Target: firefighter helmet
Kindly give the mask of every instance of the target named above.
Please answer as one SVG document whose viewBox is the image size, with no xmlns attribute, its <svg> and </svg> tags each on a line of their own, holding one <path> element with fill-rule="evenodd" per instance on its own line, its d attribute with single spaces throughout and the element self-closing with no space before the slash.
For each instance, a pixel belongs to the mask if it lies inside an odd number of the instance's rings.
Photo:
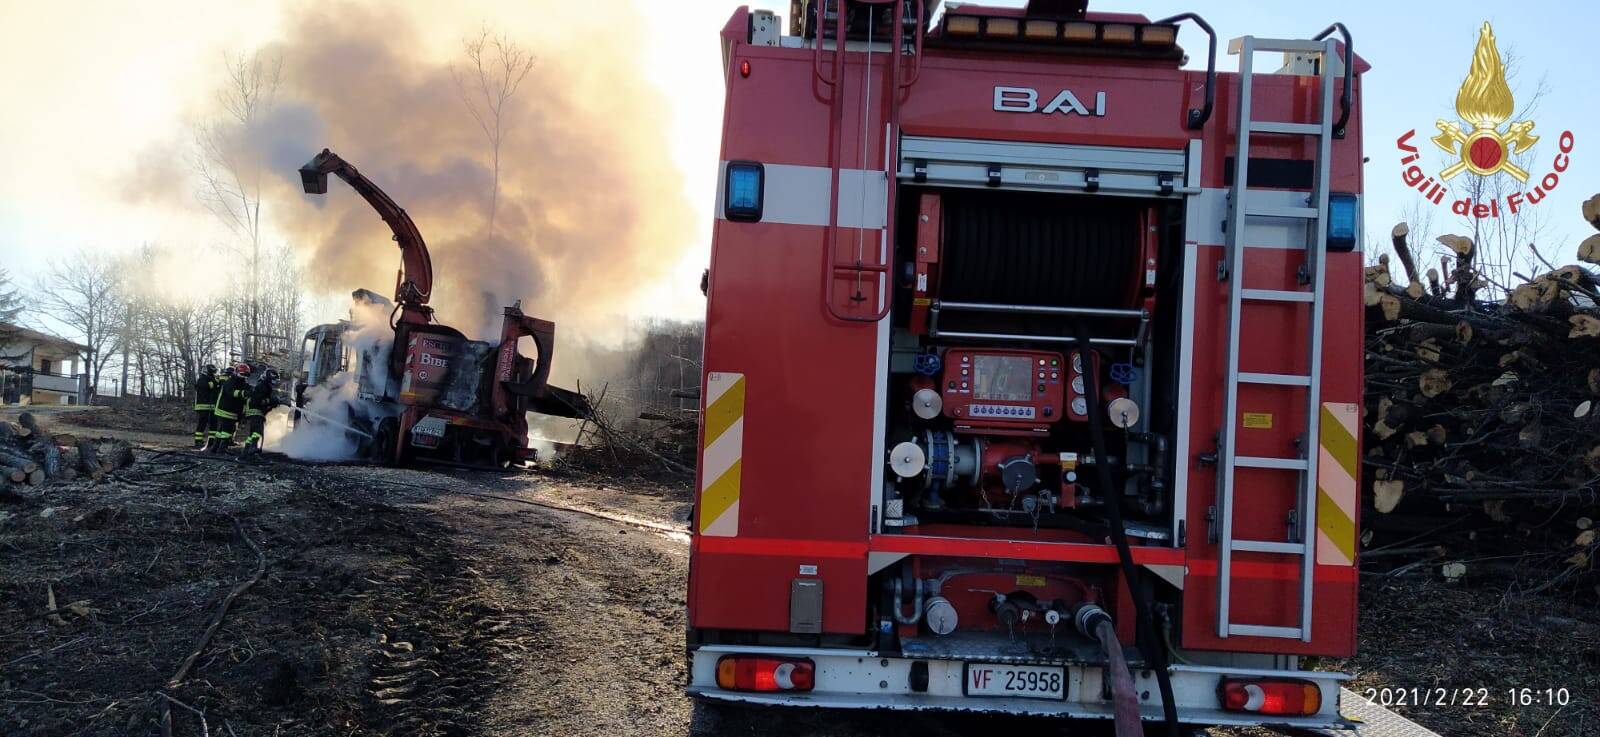
<svg viewBox="0 0 1600 737">
<path fill-rule="evenodd" d="M 214 374 L 217 370 L 215 364 L 207 364 L 203 365 L 202 372 L 209 374 Z"/>
<path fill-rule="evenodd" d="M 241 362 L 235 366 L 235 371 L 238 375 L 247 376 L 251 374 L 252 370 L 251 366 L 249 364 Z"/>
</svg>

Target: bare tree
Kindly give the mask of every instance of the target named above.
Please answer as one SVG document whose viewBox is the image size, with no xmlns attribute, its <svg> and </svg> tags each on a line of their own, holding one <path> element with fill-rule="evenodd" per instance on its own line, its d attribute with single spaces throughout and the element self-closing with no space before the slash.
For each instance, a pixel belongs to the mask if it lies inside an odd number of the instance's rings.
<svg viewBox="0 0 1600 737">
<path fill-rule="evenodd" d="M 460 98 L 467 110 L 484 134 L 490 150 L 492 167 L 492 184 L 486 236 L 492 241 L 497 210 L 501 163 L 501 147 L 511 127 L 507 105 L 534 64 L 534 57 L 509 38 L 483 29 L 477 37 L 462 41 L 467 64 L 465 70 L 452 65 L 451 70 Z"/>
<path fill-rule="evenodd" d="M 216 94 L 220 115 L 197 126 L 195 131 L 196 165 L 202 183 L 198 196 L 202 203 L 226 226 L 243 238 L 249 251 L 249 275 L 244 319 L 248 322 L 246 332 L 258 332 L 260 316 L 259 296 L 262 238 L 262 186 L 265 167 L 264 150 L 254 139 L 260 132 L 261 121 L 273 111 L 282 77 L 282 59 L 280 55 L 257 52 L 250 55 L 224 56 L 225 77 Z"/>
<path fill-rule="evenodd" d="M 227 342 L 227 329 L 220 304 L 215 300 L 205 301 L 182 297 L 163 301 L 154 311 L 154 327 L 158 330 L 162 343 L 171 348 L 173 355 L 168 363 L 173 376 L 168 383 L 175 385 L 173 393 L 184 395 L 193 383 L 199 366 L 217 361 Z"/>
<path fill-rule="evenodd" d="M 20 295 L 12 283 L 9 272 L 4 268 L 0 266 L 0 331 L 4 330 L 7 325 L 16 325 L 22 310 L 23 303 Z M 0 338 L 6 337 L 6 333 L 0 332 Z"/>
<path fill-rule="evenodd" d="M 11 361 L 18 361 L 26 354 L 16 355 L 9 355 L 4 352 L 16 336 L 16 326 L 23 310 L 23 302 L 21 296 L 11 282 L 9 274 L 6 269 L 0 267 L 0 360 Z"/>
<path fill-rule="evenodd" d="M 159 244 L 146 244 L 137 251 L 115 259 L 114 267 L 124 286 L 118 295 L 120 304 L 114 327 L 116 335 L 114 356 L 108 356 L 101 371 L 118 371 L 123 396 L 154 398 L 187 396 L 199 365 L 219 361 L 227 356 L 230 338 L 241 325 L 230 323 L 228 310 L 242 301 L 228 292 L 214 297 L 199 297 L 187 290 L 164 290 L 156 286 L 164 282 L 160 270 L 173 259 L 172 248 Z M 270 279 L 277 274 L 270 253 L 264 260 L 264 271 Z M 275 302 L 270 297 L 264 301 L 266 318 L 275 315 Z M 298 279 L 291 273 L 285 279 Z"/>
<path fill-rule="evenodd" d="M 107 256 L 81 248 L 66 259 L 53 261 L 40 281 L 35 298 L 38 313 L 63 326 L 80 338 L 88 350 L 85 359 L 91 387 L 97 387 L 102 369 L 119 347 L 118 341 L 124 327 L 122 315 L 124 308 L 120 269 L 117 263 Z"/>
</svg>

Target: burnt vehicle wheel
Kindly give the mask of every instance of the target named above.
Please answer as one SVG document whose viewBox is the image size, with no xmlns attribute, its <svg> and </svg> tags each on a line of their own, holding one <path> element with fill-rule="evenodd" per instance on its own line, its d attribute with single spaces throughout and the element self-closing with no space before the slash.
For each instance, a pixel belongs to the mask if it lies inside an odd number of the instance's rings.
<svg viewBox="0 0 1600 737">
<path fill-rule="evenodd" d="M 378 423 L 368 447 L 368 458 L 376 462 L 386 464 L 392 462 L 396 445 L 398 441 L 399 424 L 395 418 L 385 418 Z"/>
</svg>

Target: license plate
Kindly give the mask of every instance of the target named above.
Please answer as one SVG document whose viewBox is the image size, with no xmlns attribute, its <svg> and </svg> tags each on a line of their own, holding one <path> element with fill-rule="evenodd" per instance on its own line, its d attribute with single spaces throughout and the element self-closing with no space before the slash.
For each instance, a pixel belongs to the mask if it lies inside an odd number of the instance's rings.
<svg viewBox="0 0 1600 737">
<path fill-rule="evenodd" d="M 970 663 L 965 668 L 964 693 L 968 696 L 1036 698 L 1041 699 L 1064 699 L 1066 686 L 1065 667 Z"/>
<path fill-rule="evenodd" d="M 443 438 L 447 425 L 446 421 L 441 417 L 428 416 L 417 422 L 412 429 L 413 434 L 431 436 L 437 438 Z"/>
</svg>

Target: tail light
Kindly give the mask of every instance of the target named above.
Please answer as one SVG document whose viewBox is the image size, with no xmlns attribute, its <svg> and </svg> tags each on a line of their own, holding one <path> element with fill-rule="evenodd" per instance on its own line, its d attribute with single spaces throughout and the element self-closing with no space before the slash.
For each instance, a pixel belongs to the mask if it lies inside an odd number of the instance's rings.
<svg viewBox="0 0 1600 737">
<path fill-rule="evenodd" d="M 719 687 L 725 690 L 744 691 L 810 691 L 814 688 L 815 671 L 813 662 L 808 659 L 784 659 L 764 657 L 734 656 L 724 656 L 717 662 L 717 682 Z"/>
<path fill-rule="evenodd" d="M 1269 715 L 1306 716 L 1319 712 L 1322 704 L 1321 689 L 1310 681 L 1291 679 L 1272 679 L 1246 680 L 1224 679 L 1219 685 L 1219 698 L 1225 710 Z"/>
</svg>

